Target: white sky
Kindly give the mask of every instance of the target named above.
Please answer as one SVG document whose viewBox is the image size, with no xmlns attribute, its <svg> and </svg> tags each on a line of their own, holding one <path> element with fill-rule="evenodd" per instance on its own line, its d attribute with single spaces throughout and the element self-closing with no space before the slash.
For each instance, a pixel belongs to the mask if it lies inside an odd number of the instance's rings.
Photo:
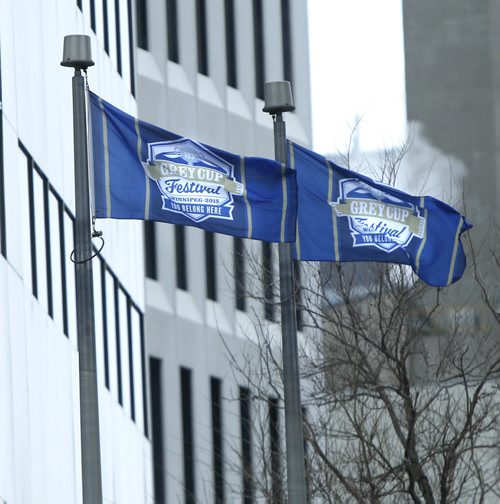
<svg viewBox="0 0 500 504">
<path fill-rule="evenodd" d="M 406 111 L 405 107 L 404 54 L 402 18 L 402 0 L 309 0 L 309 21 L 313 138 L 313 149 L 320 153 L 346 152 L 350 135 L 357 118 L 361 118 L 358 137 L 362 150 L 373 150 L 399 144 L 405 135 Z"/>
</svg>

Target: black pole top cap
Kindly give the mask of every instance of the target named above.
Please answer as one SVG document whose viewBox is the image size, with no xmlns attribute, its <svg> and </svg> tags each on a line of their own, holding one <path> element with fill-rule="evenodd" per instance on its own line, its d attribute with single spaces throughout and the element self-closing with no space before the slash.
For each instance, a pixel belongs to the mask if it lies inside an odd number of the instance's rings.
<svg viewBox="0 0 500 504">
<path fill-rule="evenodd" d="M 64 37 L 63 58 L 60 64 L 66 67 L 72 67 L 80 69 L 85 69 L 94 65 L 94 61 L 92 60 L 91 49 L 91 44 L 90 37 L 86 35 L 68 35 Z"/>
<path fill-rule="evenodd" d="M 262 111 L 274 114 L 296 110 L 295 109 L 292 96 L 291 85 L 289 81 L 277 81 L 273 82 L 265 82 L 264 95 L 265 106 Z"/>
</svg>

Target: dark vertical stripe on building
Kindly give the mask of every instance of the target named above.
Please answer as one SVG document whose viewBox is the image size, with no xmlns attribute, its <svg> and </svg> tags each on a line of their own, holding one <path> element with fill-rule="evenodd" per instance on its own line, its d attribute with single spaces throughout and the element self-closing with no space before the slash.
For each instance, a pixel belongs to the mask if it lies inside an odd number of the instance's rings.
<svg viewBox="0 0 500 504">
<path fill-rule="evenodd" d="M 198 70 L 198 72 L 204 75 L 209 75 L 208 48 L 207 25 L 205 0 L 196 0 L 196 15 L 197 37 Z"/>
<path fill-rule="evenodd" d="M 206 294 L 208 299 L 216 301 L 217 299 L 217 273 L 216 262 L 215 239 L 214 233 L 205 231 L 205 256 L 206 278 Z"/>
<path fill-rule="evenodd" d="M 255 77 L 255 82 L 256 96 L 261 99 L 264 99 L 265 67 L 264 38 L 263 8 L 262 4 L 262 0 L 253 0 L 253 16 L 254 38 Z"/>
<path fill-rule="evenodd" d="M 192 402 L 191 370 L 181 367 L 180 373 L 181 383 L 181 398 L 182 420 L 183 445 L 184 477 L 184 484 L 185 504 L 196 504 L 195 485 L 194 446 L 193 431 Z"/>
<path fill-rule="evenodd" d="M 28 187 L 29 211 L 30 242 L 31 256 L 32 293 L 34 297 L 38 298 L 37 266 L 36 247 L 35 217 L 34 194 L 33 165 L 33 160 L 23 147 L 22 149 L 27 157 Z"/>
<path fill-rule="evenodd" d="M 109 56 L 109 25 L 108 4 L 108 0 L 102 0 L 103 2 L 103 17 L 104 39 L 104 47 L 105 51 Z"/>
<path fill-rule="evenodd" d="M 141 362 L 142 374 L 141 372 L 142 384 L 143 403 L 142 405 L 143 409 L 144 429 L 144 434 L 148 439 L 149 435 L 149 423 L 148 406 L 147 395 L 146 364 L 145 338 L 144 329 L 144 317 L 143 313 L 139 312 L 140 324 L 140 340 Z"/>
<path fill-rule="evenodd" d="M 283 495 L 282 474 L 281 461 L 282 459 L 281 450 L 279 416 L 279 410 L 278 399 L 270 397 L 269 400 L 269 423 L 270 445 L 271 484 L 272 502 L 274 504 L 281 504 L 283 501 Z"/>
<path fill-rule="evenodd" d="M 44 175 L 43 180 L 43 189 L 44 211 L 45 242 L 46 252 L 46 266 L 47 288 L 48 314 L 52 318 L 54 318 L 53 301 L 52 267 L 51 241 L 50 224 L 49 194 L 49 184 L 47 179 Z"/>
<path fill-rule="evenodd" d="M 78 7 L 80 10 L 81 12 L 82 10 L 82 0 L 77 0 L 77 2 L 76 2 Z"/>
<path fill-rule="evenodd" d="M 153 460 L 154 499 L 156 504 L 165 504 L 165 482 L 164 473 L 165 475 L 164 464 L 163 417 L 162 384 L 162 377 L 161 360 L 150 356 L 149 364 L 150 372 L 150 391 L 152 419 L 152 438 Z"/>
<path fill-rule="evenodd" d="M 252 460 L 252 437 L 251 422 L 250 399 L 250 393 L 248 388 L 240 387 L 239 392 L 240 414 L 241 440 L 242 470 L 243 504 L 254 504 L 254 499 L 253 465 Z"/>
<path fill-rule="evenodd" d="M 272 243 L 262 242 L 262 277 L 264 300 L 264 315 L 267 320 L 274 321 L 275 317 L 274 300 L 274 274 L 273 251 Z"/>
<path fill-rule="evenodd" d="M 147 7 L 146 0 L 137 0 L 136 5 L 136 15 L 137 37 L 137 43 L 138 47 L 148 51 L 148 41 L 147 18 Z"/>
<path fill-rule="evenodd" d="M 134 32 L 133 15 L 132 0 L 127 0 L 127 9 L 129 41 L 129 55 L 130 77 L 130 86 L 131 94 L 135 97 L 136 93 L 135 80 L 135 55 Z"/>
<path fill-rule="evenodd" d="M 95 0 L 90 0 L 90 19 L 91 29 L 92 29 L 95 34 L 96 32 L 96 13 Z"/>
<path fill-rule="evenodd" d="M 118 400 L 119 404 L 123 406 L 123 386 L 122 382 L 121 361 L 121 345 L 120 322 L 119 297 L 118 279 L 114 276 L 114 290 L 115 312 L 115 324 L 116 346 L 116 359 L 118 391 Z"/>
<path fill-rule="evenodd" d="M 297 328 L 300 332 L 304 327 L 304 315 L 302 303 L 302 298 L 301 275 L 301 270 L 300 261 L 293 261 L 294 276 L 295 292 L 296 308 Z"/>
<path fill-rule="evenodd" d="M 246 311 L 246 279 L 245 272 L 244 249 L 243 239 L 239 237 L 234 237 L 234 268 L 235 288 L 236 308 L 239 310 Z"/>
<path fill-rule="evenodd" d="M 281 0 L 281 12 L 282 34 L 283 58 L 283 70 L 284 80 L 291 82 L 293 87 L 293 73 L 292 50 L 291 21 L 290 4 L 290 0 Z"/>
<path fill-rule="evenodd" d="M 135 401 L 134 378 L 134 371 L 133 338 L 132 330 L 131 309 L 131 301 L 129 296 L 127 294 L 127 329 L 128 345 L 129 367 L 129 375 L 130 397 L 131 418 L 135 422 L 136 418 L 135 411 Z"/>
<path fill-rule="evenodd" d="M 186 254 L 185 231 L 185 226 L 175 225 L 176 264 L 177 280 L 177 286 L 179 289 L 186 290 L 188 289 L 188 280 L 187 275 Z"/>
<path fill-rule="evenodd" d="M 6 227 L 5 204 L 5 193 L 4 170 L 3 133 L 3 113 L 2 80 L 2 73 L 1 50 L 0 52 L 0 252 L 3 257 L 7 258 L 6 241 Z"/>
<path fill-rule="evenodd" d="M 179 64 L 178 32 L 177 13 L 177 0 L 166 0 L 167 13 L 167 17 L 168 59 Z"/>
<path fill-rule="evenodd" d="M 109 357 L 108 336 L 108 325 L 107 302 L 106 268 L 105 260 L 101 259 L 101 268 L 100 272 L 101 282 L 101 288 L 102 296 L 101 294 L 102 308 L 103 349 L 104 367 L 104 371 L 105 385 L 108 390 L 110 389 Z"/>
<path fill-rule="evenodd" d="M 145 261 L 146 277 L 156 280 L 157 278 L 157 272 L 156 249 L 156 234 L 155 223 L 152 221 L 144 221 L 145 241 Z"/>
<path fill-rule="evenodd" d="M 115 0 L 115 21 L 116 43 L 117 70 L 120 75 L 122 75 L 122 64 L 121 41 L 121 34 L 120 11 L 120 0 Z"/>
<path fill-rule="evenodd" d="M 222 383 L 220 379 L 211 376 L 211 399 L 212 421 L 212 435 L 213 457 L 214 498 L 215 504 L 222 504 L 225 502 L 224 495 L 224 476 L 223 469 L 224 465 L 223 446 L 222 394 L 221 393 Z"/>
<path fill-rule="evenodd" d="M 68 310 L 67 287 L 66 262 L 65 237 L 64 216 L 64 204 L 61 198 L 57 196 L 58 202 L 59 234 L 60 250 L 61 272 L 62 308 L 63 330 L 66 337 L 69 337 L 68 321 Z"/>
<path fill-rule="evenodd" d="M 226 55 L 227 77 L 227 84 L 234 88 L 238 88 L 237 69 L 235 25 L 234 4 L 234 0 L 225 0 L 225 23 L 226 45 Z"/>
</svg>

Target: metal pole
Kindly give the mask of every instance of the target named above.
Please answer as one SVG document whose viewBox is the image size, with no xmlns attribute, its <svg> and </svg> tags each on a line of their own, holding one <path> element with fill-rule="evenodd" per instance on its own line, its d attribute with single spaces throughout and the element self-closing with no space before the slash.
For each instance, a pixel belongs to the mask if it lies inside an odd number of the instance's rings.
<svg viewBox="0 0 500 504">
<path fill-rule="evenodd" d="M 75 71 L 72 81 L 75 179 L 75 248 L 76 278 L 77 330 L 79 359 L 80 412 L 81 440 L 82 486 L 83 504 L 102 504 L 102 492 L 100 450 L 99 421 L 95 339 L 93 286 L 92 263 L 89 259 L 92 255 L 91 228 L 89 190 L 85 89 L 85 80 L 81 72 L 94 64 L 91 58 L 90 38 L 82 35 L 65 36 L 62 66 L 74 67 Z"/>
<path fill-rule="evenodd" d="M 283 364 L 285 415 L 287 469 L 287 480 L 288 504 L 306 504 L 306 495 L 304 443 L 298 359 L 297 328 L 294 278 L 292 256 L 292 245 L 288 243 L 279 243 L 280 284 Z M 281 163 L 286 163 L 286 130 L 282 112 L 294 110 L 290 83 L 286 81 L 270 82 L 265 84 L 265 104 L 264 111 L 273 115 L 274 129 L 275 159 Z"/>
</svg>

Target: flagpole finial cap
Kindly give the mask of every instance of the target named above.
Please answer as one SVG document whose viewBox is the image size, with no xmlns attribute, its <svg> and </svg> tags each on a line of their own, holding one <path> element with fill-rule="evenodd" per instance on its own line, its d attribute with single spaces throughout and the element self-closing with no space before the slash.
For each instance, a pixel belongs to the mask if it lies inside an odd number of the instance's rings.
<svg viewBox="0 0 500 504">
<path fill-rule="evenodd" d="M 61 66 L 72 67 L 80 69 L 85 69 L 94 65 L 94 61 L 92 60 L 90 36 L 85 35 L 68 35 L 64 37 L 63 58 L 61 62 Z"/>
<path fill-rule="evenodd" d="M 273 82 L 266 82 L 264 88 L 264 97 L 265 105 L 262 111 L 273 114 L 291 111 L 295 110 L 295 107 L 293 103 L 291 85 L 289 81 L 275 81 Z"/>
</svg>

